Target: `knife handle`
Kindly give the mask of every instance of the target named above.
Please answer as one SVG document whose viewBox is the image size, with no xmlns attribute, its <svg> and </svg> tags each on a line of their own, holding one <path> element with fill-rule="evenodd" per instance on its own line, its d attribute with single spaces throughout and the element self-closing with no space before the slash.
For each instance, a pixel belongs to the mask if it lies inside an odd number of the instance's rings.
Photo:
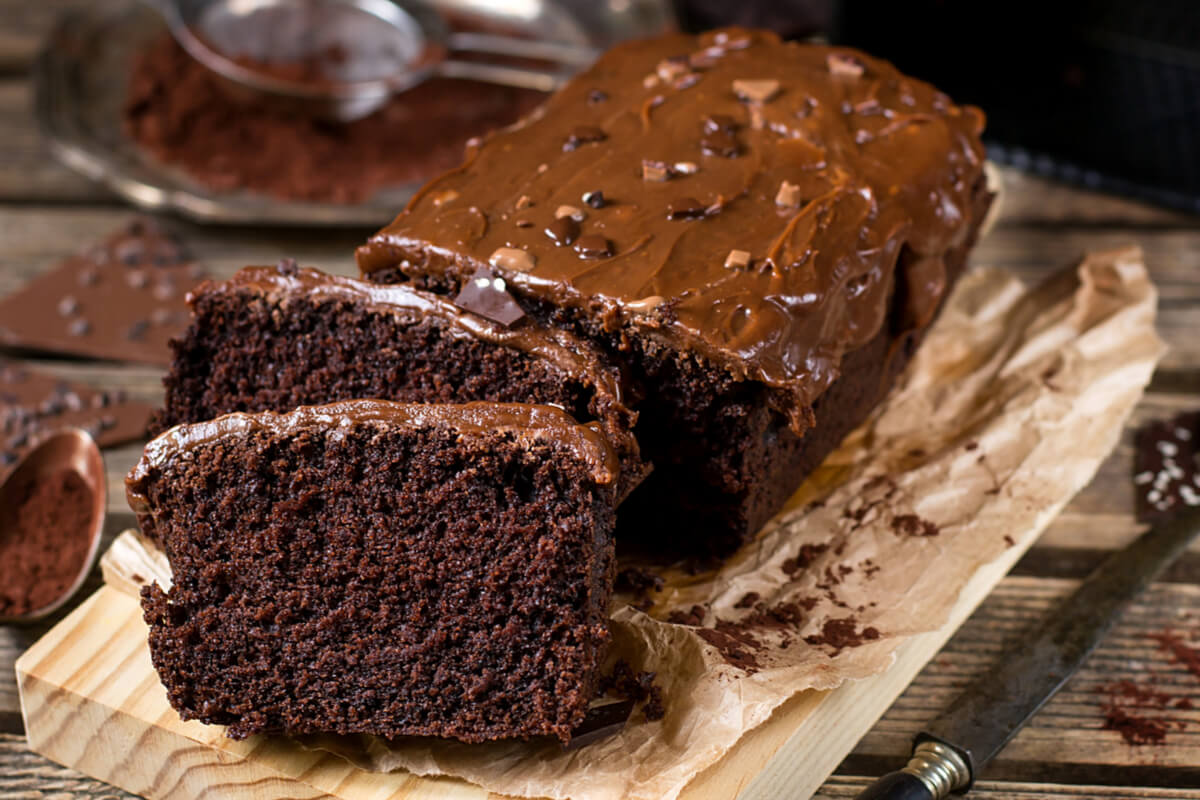
<svg viewBox="0 0 1200 800">
<path fill-rule="evenodd" d="M 953 791 L 964 790 L 970 786 L 972 779 L 970 766 L 959 751 L 937 740 L 926 739 L 919 742 L 910 761 L 902 770 L 890 773 L 877 780 L 857 796 L 855 800 L 943 800 Z"/>
<path fill-rule="evenodd" d="M 873 783 L 865 790 L 856 796 L 856 800 L 938 800 L 925 782 L 916 776 L 902 771 L 895 771 L 884 776 Z"/>
</svg>

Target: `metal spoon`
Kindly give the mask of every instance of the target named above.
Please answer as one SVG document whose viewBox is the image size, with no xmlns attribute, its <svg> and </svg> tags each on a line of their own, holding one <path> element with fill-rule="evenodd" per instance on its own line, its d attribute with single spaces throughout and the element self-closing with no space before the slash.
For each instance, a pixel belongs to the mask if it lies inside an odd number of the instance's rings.
<svg viewBox="0 0 1200 800">
<path fill-rule="evenodd" d="M 248 102 L 266 102 L 286 109 L 345 123 L 367 115 L 384 105 L 391 97 L 433 77 L 459 78 L 549 92 L 557 88 L 576 71 L 594 61 L 598 52 L 586 46 L 476 33 L 452 33 L 439 13 L 422 0 L 154 0 L 179 44 L 194 58 L 222 78 L 229 89 Z M 262 63 L 297 64 L 318 61 L 324 74 L 321 81 L 290 79 L 239 63 L 238 56 Z M 531 59 L 551 64 L 546 69 L 453 58 L 456 53 Z"/>
<path fill-rule="evenodd" d="M 64 470 L 75 470 L 91 490 L 92 502 L 91 524 L 86 533 L 89 539 L 87 555 L 77 577 L 63 594 L 47 605 L 17 616 L 0 616 L 0 624 L 27 624 L 46 617 L 60 608 L 78 591 L 93 567 L 99 548 L 106 510 L 106 482 L 103 462 L 99 449 L 90 435 L 79 429 L 70 428 L 53 433 L 26 454 L 0 486 L 0 541 L 5 541 L 14 534 L 17 507 L 35 481 Z"/>
</svg>

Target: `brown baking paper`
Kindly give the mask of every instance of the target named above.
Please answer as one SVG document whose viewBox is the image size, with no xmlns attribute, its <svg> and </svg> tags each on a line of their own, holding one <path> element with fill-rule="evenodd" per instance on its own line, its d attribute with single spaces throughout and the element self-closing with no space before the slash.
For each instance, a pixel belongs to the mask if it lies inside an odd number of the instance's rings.
<svg viewBox="0 0 1200 800">
<path fill-rule="evenodd" d="M 697 576 L 670 570 L 649 614 L 638 610 L 623 596 L 614 604 L 612 662 L 622 659 L 638 671 L 653 672 L 667 706 L 664 718 L 649 722 L 640 708 L 618 734 L 568 751 L 554 743 L 502 743 L 471 745 L 429 740 L 386 741 L 369 737 L 308 737 L 303 746 L 330 751 L 365 769 L 456 776 L 506 795 L 584 800 L 673 799 L 693 777 L 714 763 L 786 700 L 807 689 L 825 689 L 883 672 L 905 638 L 942 627 L 961 590 L 976 571 L 1011 547 L 1027 547 L 1091 476 L 1115 445 L 1124 422 L 1143 390 L 1164 347 L 1154 331 L 1155 297 L 1138 249 L 1090 255 L 1077 269 L 1064 271 L 1031 291 L 1005 271 L 978 268 L 964 277 L 907 372 L 885 403 L 805 483 L 782 514 L 717 572 Z M 685 611 L 701 606 L 703 627 L 664 622 L 672 611 Z M 143 574 L 162 575 L 165 562 L 126 560 Z"/>
<path fill-rule="evenodd" d="M 976 269 L 963 278 L 900 384 L 871 420 L 848 438 L 758 538 L 712 575 L 664 572 L 665 586 L 648 614 L 619 597 L 613 612 L 614 655 L 638 670 L 654 672 L 666 704 L 665 718 L 651 722 L 638 710 L 622 731 L 606 739 L 566 752 L 556 744 L 504 743 L 469 745 L 427 740 L 309 739 L 305 744 L 334 752 L 367 769 L 456 776 L 503 794 L 580 800 L 669 799 L 789 698 L 809 688 L 827 689 L 886 670 L 904 638 L 942 627 L 960 591 L 977 569 L 1012 546 L 1027 546 L 1092 475 L 1113 448 L 1164 347 L 1154 330 L 1155 294 L 1136 248 L 1094 255 L 1031 291 L 1003 270 Z M 777 622 L 730 631 L 733 637 L 751 636 L 757 644 L 740 648 L 758 664 L 752 673 L 736 668 L 704 637 L 737 651 L 736 640 L 663 621 L 670 612 L 705 607 L 704 626 L 755 615 L 755 609 L 734 607 L 752 591 L 767 609 L 791 603 L 804 612 L 798 626 Z M 878 636 L 857 646 L 816 645 L 829 619 L 859 638 L 872 627 Z M 803 570 L 786 562 L 824 547 Z M 787 605 L 775 618 L 790 619 Z"/>
</svg>

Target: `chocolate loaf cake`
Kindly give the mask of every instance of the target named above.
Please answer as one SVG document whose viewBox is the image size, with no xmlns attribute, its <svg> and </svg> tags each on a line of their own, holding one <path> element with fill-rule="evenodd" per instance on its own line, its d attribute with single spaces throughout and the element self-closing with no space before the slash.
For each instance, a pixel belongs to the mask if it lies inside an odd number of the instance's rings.
<svg viewBox="0 0 1200 800">
<path fill-rule="evenodd" d="M 983 173 L 982 114 L 862 53 L 841 48 L 784 43 L 769 33 L 732 29 L 696 36 L 678 34 L 618 46 L 549 100 L 537 115 L 470 148 L 465 164 L 424 186 L 398 218 L 357 251 L 364 277 L 379 284 L 406 282 L 451 297 L 481 272 L 497 276 L 528 317 L 584 338 L 623 365 L 639 415 L 638 444 L 656 469 L 622 508 L 622 530 L 636 525 L 644 538 L 725 553 L 773 516 L 810 470 L 877 404 L 907 362 L 966 260 L 990 200 Z"/>
<path fill-rule="evenodd" d="M 622 462 L 619 497 L 635 487 L 647 471 L 631 431 L 637 416 L 627 408 L 620 374 L 595 347 L 566 331 L 529 322 L 513 328 L 465 310 L 446 299 L 409 285 L 381 286 L 326 274 L 285 262 L 276 267 L 248 267 L 228 281 L 203 283 L 189 297 L 193 320 L 185 336 L 173 343 L 174 361 L 165 380 L 166 404 L 151 425 L 155 434 L 177 424 L 204 421 L 229 412 L 288 411 L 299 406 L 362 398 L 412 402 L 527 402 L 561 407 L 581 422 L 596 422 L 617 451 Z M 501 319 L 521 310 L 488 280 L 459 302 Z"/>
<path fill-rule="evenodd" d="M 227 725 L 233 739 L 263 732 L 442 736 L 472 742 L 515 737 L 554 736 L 566 742 L 587 711 L 608 637 L 607 608 L 612 588 L 616 457 L 603 436 L 553 407 L 514 404 L 416 405 L 366 400 L 299 409 L 287 414 L 232 415 L 174 429 L 152 441 L 127 481 L 128 498 L 144 532 L 162 544 L 174 573 L 169 592 L 151 584 L 142 592 L 153 664 L 182 718 Z"/>
</svg>

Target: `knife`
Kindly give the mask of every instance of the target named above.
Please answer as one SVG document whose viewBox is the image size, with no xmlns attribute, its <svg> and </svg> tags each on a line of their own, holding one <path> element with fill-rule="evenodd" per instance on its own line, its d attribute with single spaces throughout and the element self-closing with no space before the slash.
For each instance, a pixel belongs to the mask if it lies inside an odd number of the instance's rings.
<svg viewBox="0 0 1200 800">
<path fill-rule="evenodd" d="M 1109 631 L 1124 608 L 1172 563 L 1200 533 L 1200 510 L 1178 515 L 1150 529 L 1127 547 L 1109 556 L 1055 611 L 1033 639 L 1006 654 L 990 670 L 971 684 L 944 712 L 915 737 L 913 756 L 903 769 L 885 775 L 857 796 L 857 800 L 941 800 L 951 793 L 967 792 L 981 769 L 997 755 L 1016 733 L 1066 682 Z"/>
</svg>

